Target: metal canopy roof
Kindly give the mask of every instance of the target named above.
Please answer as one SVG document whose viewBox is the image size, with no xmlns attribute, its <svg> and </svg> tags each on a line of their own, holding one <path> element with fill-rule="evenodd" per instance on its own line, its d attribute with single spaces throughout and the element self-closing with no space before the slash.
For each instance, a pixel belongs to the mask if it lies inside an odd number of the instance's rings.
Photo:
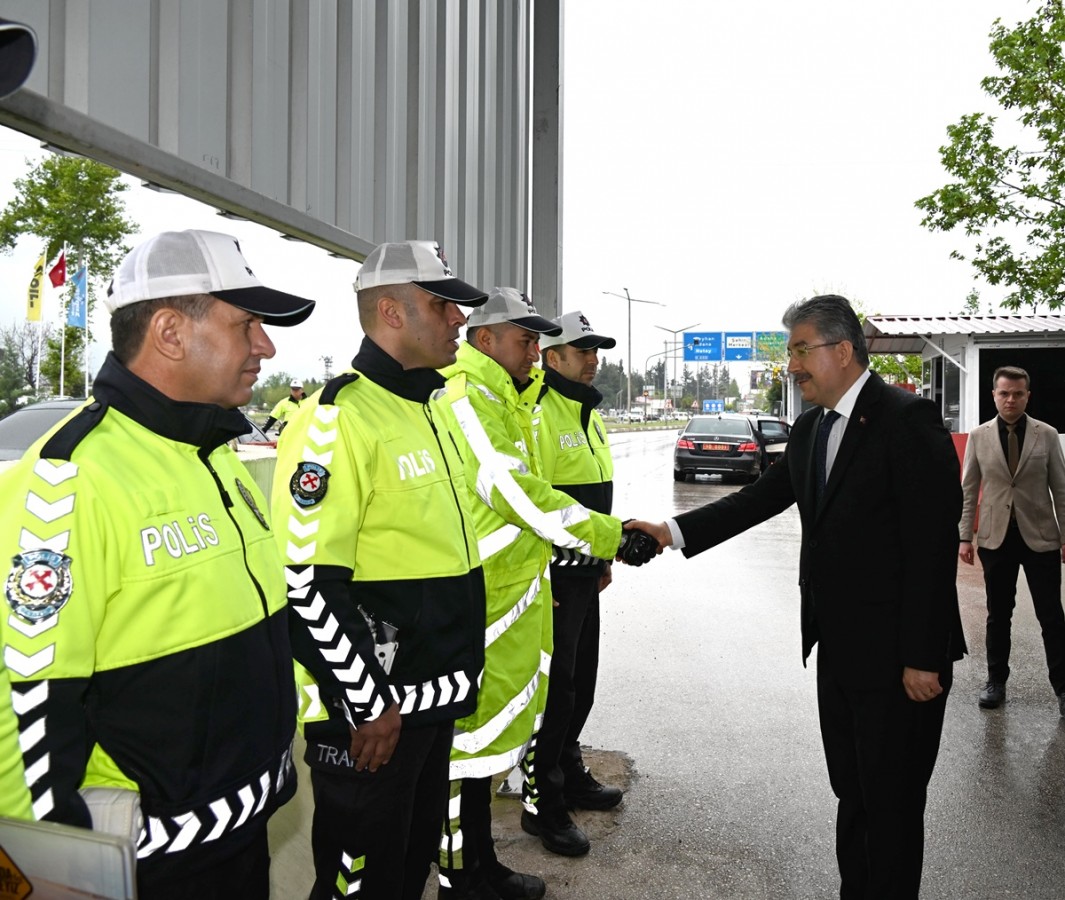
<svg viewBox="0 0 1065 900">
<path fill-rule="evenodd" d="M 942 335 L 960 335 L 1002 338 L 1057 334 L 1065 334 L 1065 315 L 1047 315 L 958 316 L 868 316 L 863 327 L 870 354 L 921 354 L 926 346 L 925 338 Z"/>
</svg>

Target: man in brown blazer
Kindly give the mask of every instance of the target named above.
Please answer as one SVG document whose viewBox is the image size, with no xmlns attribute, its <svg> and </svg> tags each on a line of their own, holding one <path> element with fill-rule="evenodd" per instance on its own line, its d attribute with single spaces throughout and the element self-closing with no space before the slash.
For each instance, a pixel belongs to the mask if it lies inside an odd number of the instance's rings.
<svg viewBox="0 0 1065 900">
<path fill-rule="evenodd" d="M 975 541 L 983 568 L 987 603 L 986 646 L 988 681 L 978 700 L 980 708 L 996 708 L 1004 701 L 1009 673 L 1010 633 L 1019 569 L 1023 566 L 1043 638 L 1050 682 L 1057 696 L 1060 714 L 1065 718 L 1065 619 L 1061 599 L 1061 565 L 1065 560 L 1065 458 L 1056 428 L 1026 415 L 1031 383 L 1027 372 L 1017 367 L 1001 367 L 994 372 L 993 394 L 998 416 L 970 432 L 963 467 L 963 510 L 959 525 L 959 558 L 971 566 L 974 555 L 974 518 L 979 522 Z"/>
</svg>

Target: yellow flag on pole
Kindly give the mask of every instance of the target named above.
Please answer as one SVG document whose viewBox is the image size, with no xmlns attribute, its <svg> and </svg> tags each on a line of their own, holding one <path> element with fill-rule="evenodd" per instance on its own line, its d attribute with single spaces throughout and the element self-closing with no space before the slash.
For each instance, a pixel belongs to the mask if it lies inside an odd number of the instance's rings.
<svg viewBox="0 0 1065 900">
<path fill-rule="evenodd" d="M 41 321 L 44 281 L 44 271 L 47 257 L 43 253 L 36 264 L 33 277 L 29 285 L 27 307 L 27 321 Z"/>
</svg>

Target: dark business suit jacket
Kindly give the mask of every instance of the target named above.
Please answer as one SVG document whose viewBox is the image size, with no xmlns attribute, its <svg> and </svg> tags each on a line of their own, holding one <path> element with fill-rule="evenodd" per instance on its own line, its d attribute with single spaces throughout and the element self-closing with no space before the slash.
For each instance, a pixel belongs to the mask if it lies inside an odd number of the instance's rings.
<svg viewBox="0 0 1065 900">
<path fill-rule="evenodd" d="M 799 505 L 802 527 L 800 570 L 802 649 L 804 663 L 814 644 L 820 641 L 819 660 L 854 687 L 884 687 L 899 683 L 904 665 L 927 671 L 942 671 L 966 652 L 956 593 L 957 529 L 962 500 L 956 451 L 934 403 L 888 385 L 874 373 L 863 387 L 845 431 L 821 502 L 816 500 L 814 447 L 821 408 L 810 409 L 795 422 L 784 456 L 756 482 L 722 500 L 675 517 L 685 539 L 684 556 L 693 556 L 783 511 L 794 502 Z"/>
</svg>

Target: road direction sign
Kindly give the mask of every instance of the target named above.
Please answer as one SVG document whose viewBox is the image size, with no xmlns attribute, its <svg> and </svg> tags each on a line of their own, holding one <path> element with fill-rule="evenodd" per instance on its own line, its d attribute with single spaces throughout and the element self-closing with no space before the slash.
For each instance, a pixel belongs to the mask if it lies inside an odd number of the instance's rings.
<svg viewBox="0 0 1065 900">
<path fill-rule="evenodd" d="M 720 362 L 722 358 L 722 332 L 685 332 L 683 344 L 684 350 L 683 361 L 700 362 Z"/>
</svg>

